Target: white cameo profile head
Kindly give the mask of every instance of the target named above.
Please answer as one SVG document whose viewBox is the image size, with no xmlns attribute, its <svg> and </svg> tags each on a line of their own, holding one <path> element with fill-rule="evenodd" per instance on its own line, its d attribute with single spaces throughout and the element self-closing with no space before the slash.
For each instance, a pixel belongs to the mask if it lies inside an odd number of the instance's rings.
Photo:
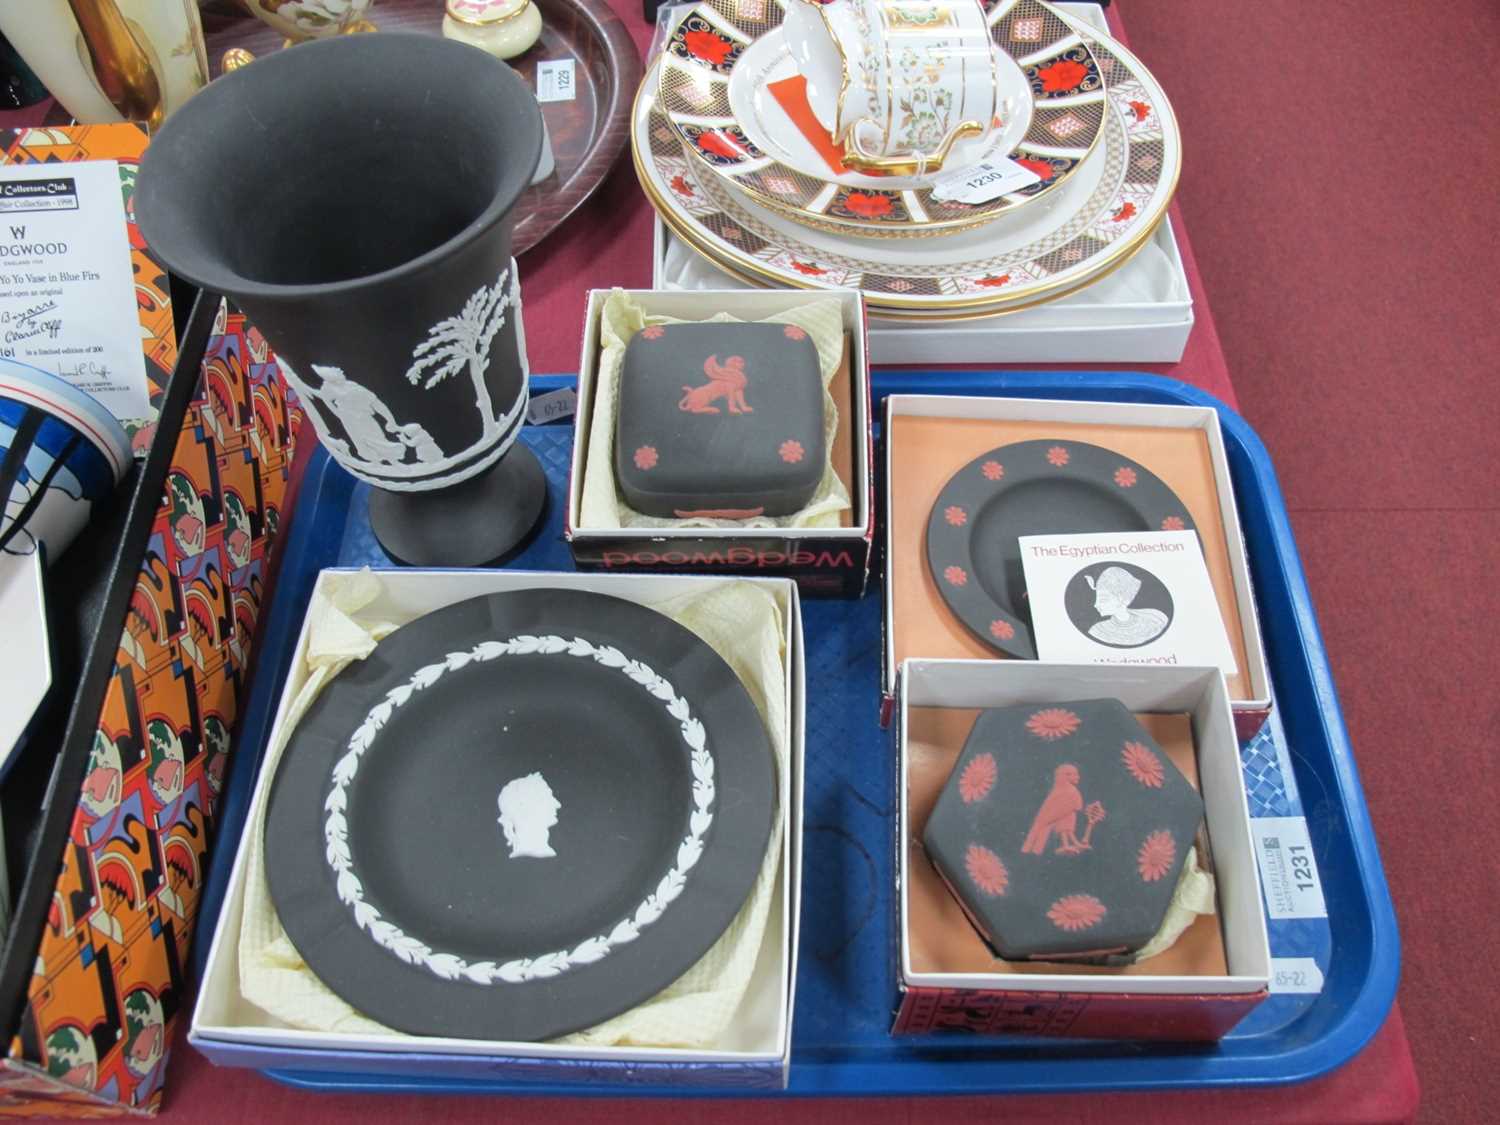
<svg viewBox="0 0 1500 1125">
<path fill-rule="evenodd" d="M 510 781 L 501 790 L 498 797 L 499 816 L 498 820 L 510 850 L 510 858 L 527 857 L 546 858 L 556 856 L 549 842 L 549 829 L 557 824 L 560 805 L 543 776 L 537 771 Z"/>
<path fill-rule="evenodd" d="M 1102 571 L 1096 581 L 1092 576 L 1085 579 L 1095 594 L 1094 609 L 1103 618 L 1088 628 L 1089 635 L 1110 645 L 1132 647 L 1148 643 L 1160 635 L 1171 621 L 1167 614 L 1155 608 L 1132 609 L 1132 604 L 1142 588 L 1142 580 L 1120 566 L 1109 566 Z"/>
<path fill-rule="evenodd" d="M 1086 579 L 1095 593 L 1095 610 L 1103 616 L 1117 616 L 1129 608 L 1139 592 L 1142 582 L 1123 568 L 1111 565 L 1101 572 L 1097 581 L 1091 577 Z"/>
</svg>

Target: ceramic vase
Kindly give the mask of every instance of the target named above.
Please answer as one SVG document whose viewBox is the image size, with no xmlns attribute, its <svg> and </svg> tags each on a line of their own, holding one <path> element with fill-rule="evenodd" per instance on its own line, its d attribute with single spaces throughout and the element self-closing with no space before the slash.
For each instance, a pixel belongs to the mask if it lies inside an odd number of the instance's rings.
<svg viewBox="0 0 1500 1125">
<path fill-rule="evenodd" d="M 384 34 L 336 37 L 271 55 L 218 79 L 163 128 L 142 161 L 134 206 L 143 234 L 173 272 L 232 299 L 263 332 L 327 450 L 351 474 L 373 485 L 369 513 L 379 543 L 399 562 L 429 566 L 481 566 L 509 554 L 535 524 L 545 497 L 545 480 L 535 456 L 515 441 L 525 414 L 528 375 L 517 272 L 511 256 L 513 206 L 533 175 L 542 147 L 542 115 L 528 87 L 510 68 L 476 48 L 436 37 Z"/>
<path fill-rule="evenodd" d="M 247 10 L 276 31 L 295 42 L 341 34 L 365 16 L 374 0 L 240 0 Z"/>
</svg>

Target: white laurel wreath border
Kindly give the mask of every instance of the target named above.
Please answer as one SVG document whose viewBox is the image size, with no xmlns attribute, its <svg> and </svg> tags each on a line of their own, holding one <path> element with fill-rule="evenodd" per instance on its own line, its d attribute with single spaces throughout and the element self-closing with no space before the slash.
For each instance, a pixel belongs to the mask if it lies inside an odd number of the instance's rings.
<svg viewBox="0 0 1500 1125">
<path fill-rule="evenodd" d="M 688 873 L 702 857 L 703 839 L 712 822 L 715 793 L 715 764 L 705 745 L 706 730 L 671 684 L 648 666 L 611 646 L 597 646 L 582 638 L 567 639 L 556 635 L 519 635 L 506 640 L 482 642 L 466 652 L 449 653 L 444 661 L 419 668 L 407 682 L 390 690 L 352 734 L 347 751 L 332 768 L 333 787 L 325 802 L 325 856 L 336 877 L 338 898 L 351 909 L 357 926 L 406 963 L 424 967 L 446 981 L 464 979 L 478 984 L 515 983 L 556 976 L 576 966 L 601 961 L 614 947 L 636 940 L 642 929 L 657 921 L 684 888 Z M 353 869 L 346 818 L 348 787 L 358 772 L 361 757 L 398 707 L 451 671 L 507 655 L 562 654 L 591 659 L 604 666 L 617 669 L 664 704 L 669 714 L 679 722 L 682 737 L 691 752 L 694 809 L 687 834 L 678 846 L 675 864 L 639 906 L 607 933 L 589 938 L 574 948 L 496 964 L 492 961 L 469 962 L 454 954 L 435 950 L 382 917 L 377 908 L 363 898 L 363 885 Z"/>
</svg>

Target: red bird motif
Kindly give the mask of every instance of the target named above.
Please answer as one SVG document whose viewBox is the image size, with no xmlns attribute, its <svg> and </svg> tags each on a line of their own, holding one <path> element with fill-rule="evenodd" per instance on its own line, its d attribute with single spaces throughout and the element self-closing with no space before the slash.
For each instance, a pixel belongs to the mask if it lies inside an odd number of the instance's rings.
<svg viewBox="0 0 1500 1125">
<path fill-rule="evenodd" d="M 1080 774 L 1076 765 L 1065 763 L 1055 769 L 1053 787 L 1038 811 L 1022 846 L 1022 853 L 1043 855 L 1054 832 L 1060 840 L 1055 854 L 1072 855 L 1091 849 L 1090 838 L 1094 825 L 1105 818 L 1103 806 L 1097 801 L 1090 803 L 1086 809 L 1079 788 Z M 1088 824 L 1082 839 L 1077 836 L 1077 813 L 1084 810 Z"/>
</svg>

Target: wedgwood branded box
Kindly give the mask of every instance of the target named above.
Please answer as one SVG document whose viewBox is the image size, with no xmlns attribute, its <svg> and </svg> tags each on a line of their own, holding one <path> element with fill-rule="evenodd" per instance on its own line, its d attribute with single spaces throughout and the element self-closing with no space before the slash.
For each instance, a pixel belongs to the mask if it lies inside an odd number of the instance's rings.
<svg viewBox="0 0 1500 1125">
<path fill-rule="evenodd" d="M 1237 667 L 1228 678 L 1228 692 L 1240 738 L 1250 738 L 1264 722 L 1271 708 L 1270 679 L 1218 412 L 1207 407 L 970 396 L 889 395 L 884 401 L 883 436 L 886 479 L 900 482 L 884 498 L 885 572 L 881 725 L 891 721 L 899 665 L 906 659 L 975 658 L 1012 662 L 969 633 L 943 601 L 926 559 L 925 536 L 931 506 L 950 477 L 976 456 L 1007 443 L 1045 437 L 1101 445 L 1136 461 L 1162 478 L 1186 504 L 1198 532 Z"/>
<path fill-rule="evenodd" d="M 370 619 L 402 623 L 466 599 L 492 593 L 540 587 L 564 587 L 607 594 L 650 605 L 727 582 L 752 581 L 775 599 L 782 621 L 783 678 L 779 686 L 788 700 L 788 767 L 779 775 L 779 800 L 788 813 L 783 819 L 780 870 L 762 944 L 745 997 L 719 1040 L 704 1048 L 569 1045 L 549 1042 L 498 1042 L 396 1034 L 388 1035 L 308 1030 L 288 1025 L 245 999 L 240 988 L 239 938 L 246 905 L 248 847 L 239 847 L 201 983 L 189 1035 L 191 1044 L 217 1065 L 413 1077 L 498 1080 L 549 1087 L 564 1083 L 580 1088 L 624 1086 L 780 1088 L 786 1084 L 790 1057 L 800 906 L 804 703 L 803 639 L 797 587 L 784 579 L 652 575 L 583 575 L 571 573 L 396 569 L 377 572 L 384 589 L 378 600 L 360 611 Z M 273 746 L 288 723 L 292 701 L 305 682 L 311 621 L 305 616 L 268 741 Z M 270 794 L 276 770 L 265 770 L 257 780 L 246 824 L 256 824 Z M 323 571 L 313 594 L 339 575 L 351 572 Z"/>
<path fill-rule="evenodd" d="M 1269 994 L 1270 954 L 1237 741 L 1223 678 L 1216 668 L 1075 665 L 959 660 L 914 660 L 903 663 L 898 676 L 898 711 L 895 725 L 898 807 L 895 970 L 896 991 L 893 1035 L 921 1034 L 951 1029 L 980 1034 L 1211 1042 L 1222 1037 Z M 921 841 L 926 815 L 979 710 L 1026 705 L 1057 709 L 1074 700 L 1117 698 L 1141 721 L 1201 792 L 1205 821 L 1197 840 L 1215 879 L 1215 914 L 1199 915 L 1169 948 L 1150 959 L 1123 968 L 995 960 L 927 859 Z M 1095 846 L 1109 845 L 1103 833 Z"/>
<path fill-rule="evenodd" d="M 864 303 L 858 292 L 741 291 L 667 292 L 647 290 L 624 290 L 647 314 L 691 321 L 705 320 L 720 312 L 751 322 L 819 300 L 837 300 L 841 305 L 847 354 L 847 377 L 839 373 L 828 388 L 840 413 L 840 433 L 832 445 L 835 468 L 848 491 L 851 507 L 843 527 L 593 527 L 583 521 L 583 494 L 601 348 L 600 322 L 602 306 L 612 290 L 592 290 L 587 304 L 578 377 L 578 398 L 565 530 L 576 564 L 586 570 L 778 575 L 794 579 L 805 596 L 859 597 L 866 586 L 873 538 L 873 454 L 870 433 L 871 406 Z"/>
</svg>

